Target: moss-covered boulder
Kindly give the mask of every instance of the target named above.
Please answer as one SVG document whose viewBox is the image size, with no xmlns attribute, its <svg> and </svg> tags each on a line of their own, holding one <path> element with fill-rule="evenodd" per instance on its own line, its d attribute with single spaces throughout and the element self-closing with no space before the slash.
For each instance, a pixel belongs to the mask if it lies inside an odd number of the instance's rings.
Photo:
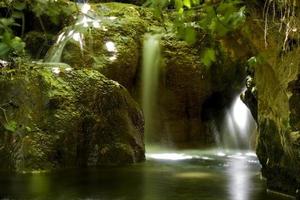
<svg viewBox="0 0 300 200">
<path fill-rule="evenodd" d="M 0 69 L 0 104 L 1 108 L 0 121 L 0 145 L 1 169 L 13 169 L 19 171 L 44 170 L 60 168 L 93 166 L 109 164 L 121 164 L 138 162 L 144 160 L 143 125 L 143 118 L 138 106 L 130 96 L 126 89 L 116 82 L 109 80 L 95 70 L 86 69 L 76 70 L 65 64 L 24 64 L 19 66 L 20 69 Z"/>
</svg>

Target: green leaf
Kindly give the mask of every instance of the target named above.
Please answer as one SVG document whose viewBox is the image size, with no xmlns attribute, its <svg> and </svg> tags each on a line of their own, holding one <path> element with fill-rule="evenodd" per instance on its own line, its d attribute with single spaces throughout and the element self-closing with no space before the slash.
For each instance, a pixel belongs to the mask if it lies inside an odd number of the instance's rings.
<svg viewBox="0 0 300 200">
<path fill-rule="evenodd" d="M 189 0 L 183 0 L 183 5 L 187 7 L 187 8 L 191 8 L 191 1 Z"/>
<path fill-rule="evenodd" d="M 2 58 L 6 57 L 6 56 L 10 50 L 10 48 L 7 44 L 3 43 L 0 42 L 0 59 L 2 56 Z"/>
<path fill-rule="evenodd" d="M 18 37 L 14 37 L 11 41 L 10 44 L 11 48 L 18 52 L 19 52 L 23 51 L 25 47 L 25 43 L 21 40 L 22 39 Z"/>
<path fill-rule="evenodd" d="M 25 2 L 21 2 L 18 1 L 14 2 L 13 6 L 15 9 L 20 11 L 25 9 L 26 5 L 26 3 Z"/>
<path fill-rule="evenodd" d="M 17 11 L 13 11 L 12 13 L 12 17 L 18 19 L 22 19 L 24 16 L 23 12 Z"/>
<path fill-rule="evenodd" d="M 186 27 L 185 34 L 185 38 L 184 36 L 185 41 L 189 44 L 194 44 L 196 41 L 196 32 L 194 28 L 192 27 L 188 27 L 187 29 Z"/>
<path fill-rule="evenodd" d="M 204 65 L 208 67 L 212 65 L 212 63 L 216 61 L 216 57 L 214 49 L 210 48 L 209 48 L 205 50 L 202 56 L 201 60 Z"/>
<path fill-rule="evenodd" d="M 25 129 L 27 130 L 25 131 L 31 132 L 33 130 L 28 126 L 27 125 Z"/>
<path fill-rule="evenodd" d="M 176 9 L 180 12 L 183 12 L 183 4 L 182 0 L 175 0 L 175 5 Z"/>
<path fill-rule="evenodd" d="M 17 128 L 17 123 L 14 121 L 10 121 L 4 124 L 4 128 L 8 131 L 13 132 L 15 132 Z"/>
<path fill-rule="evenodd" d="M 3 35 L 2 42 L 8 44 L 8 46 L 10 42 L 12 37 L 12 34 L 7 31 L 5 31 Z"/>
<path fill-rule="evenodd" d="M 3 27 L 8 27 L 14 23 L 14 19 L 12 18 L 0 18 L 0 27 L 5 28 Z"/>
</svg>

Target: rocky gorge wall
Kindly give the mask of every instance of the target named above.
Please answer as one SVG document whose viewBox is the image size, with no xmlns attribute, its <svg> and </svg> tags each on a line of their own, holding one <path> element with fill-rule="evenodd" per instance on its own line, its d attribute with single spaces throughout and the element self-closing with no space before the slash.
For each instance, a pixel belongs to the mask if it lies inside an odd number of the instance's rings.
<svg viewBox="0 0 300 200">
<path fill-rule="evenodd" d="M 286 37 L 285 32 L 280 32 L 280 22 L 276 21 L 268 21 L 273 28 L 267 30 L 267 40 L 265 40 L 264 35 L 265 20 L 256 20 L 263 19 L 261 7 L 257 7 L 249 6 L 253 8 L 248 19 L 248 25 L 253 34 L 247 36 L 248 41 L 250 41 L 259 61 L 255 66 L 255 74 L 250 89 L 255 87 L 257 106 L 250 106 L 252 100 L 246 104 L 252 109 L 253 113 L 257 113 L 258 134 L 257 141 L 256 152 L 262 166 L 262 174 L 266 181 L 269 189 L 300 197 L 300 142 L 300 134 L 299 130 L 300 118 L 299 111 L 300 99 L 299 81 L 300 73 L 300 50 L 299 46 L 300 20 L 299 12 L 295 12 L 296 14 L 293 18 L 293 31 Z M 287 42 L 287 48 L 283 51 L 283 45 L 285 38 Z M 248 95 L 248 101 L 254 95 Z M 299 11 L 298 7 L 294 8 Z"/>
</svg>

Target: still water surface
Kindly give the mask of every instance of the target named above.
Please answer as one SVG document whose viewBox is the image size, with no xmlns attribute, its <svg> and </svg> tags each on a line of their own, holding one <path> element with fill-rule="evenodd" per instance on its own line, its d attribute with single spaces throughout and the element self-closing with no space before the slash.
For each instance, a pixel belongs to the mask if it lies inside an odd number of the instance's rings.
<svg viewBox="0 0 300 200">
<path fill-rule="evenodd" d="M 250 152 L 233 151 L 227 152 L 223 152 L 215 150 L 205 151 L 192 150 L 194 151 L 152 151 L 147 154 L 147 162 L 131 166 L 119 167 L 102 167 L 101 169 L 71 170 L 40 174 L 14 174 L 0 173 L 0 199 L 31 199 L 52 200 L 79 199 L 91 200 L 95 199 L 104 200 L 279 200 L 287 198 L 266 192 L 265 184 L 260 178 L 259 170 L 260 166 L 254 154 Z"/>
</svg>

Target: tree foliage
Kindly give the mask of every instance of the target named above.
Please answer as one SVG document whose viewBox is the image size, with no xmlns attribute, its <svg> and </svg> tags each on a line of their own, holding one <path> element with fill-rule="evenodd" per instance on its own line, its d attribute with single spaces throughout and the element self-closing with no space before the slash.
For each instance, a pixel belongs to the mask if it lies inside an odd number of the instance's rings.
<svg viewBox="0 0 300 200">
<path fill-rule="evenodd" d="M 15 55 L 19 56 L 24 54 L 25 43 L 21 40 L 24 34 L 25 26 L 25 18 L 24 13 L 25 11 L 32 12 L 42 24 L 41 16 L 47 16 L 51 22 L 55 24 L 59 23 L 60 16 L 65 15 L 71 15 L 72 11 L 68 5 L 67 1 L 59 0 L 13 0 L 15 1 L 7 0 L 3 0 L 5 1 L 0 3 L 0 7 L 4 10 L 6 14 L 0 16 L 0 59 L 7 59 L 7 58 Z M 20 34 L 16 34 L 15 27 L 20 27 L 22 30 Z M 43 24 L 40 25 L 44 28 Z"/>
<path fill-rule="evenodd" d="M 160 16 L 162 15 L 161 13 L 165 10 L 173 11 L 175 10 L 177 14 L 175 24 L 178 36 L 185 40 L 191 44 L 197 40 L 196 36 L 199 29 L 206 34 L 211 35 L 214 39 L 218 38 L 223 37 L 232 32 L 236 31 L 245 21 L 245 6 L 238 0 L 148 0 L 147 4 L 155 8 L 155 13 Z M 213 47 L 204 49 L 201 60 L 204 65 L 209 66 L 216 61 L 216 52 Z M 194 18 L 193 22 L 190 18 Z M 197 17 L 190 17 L 195 16 Z"/>
</svg>

